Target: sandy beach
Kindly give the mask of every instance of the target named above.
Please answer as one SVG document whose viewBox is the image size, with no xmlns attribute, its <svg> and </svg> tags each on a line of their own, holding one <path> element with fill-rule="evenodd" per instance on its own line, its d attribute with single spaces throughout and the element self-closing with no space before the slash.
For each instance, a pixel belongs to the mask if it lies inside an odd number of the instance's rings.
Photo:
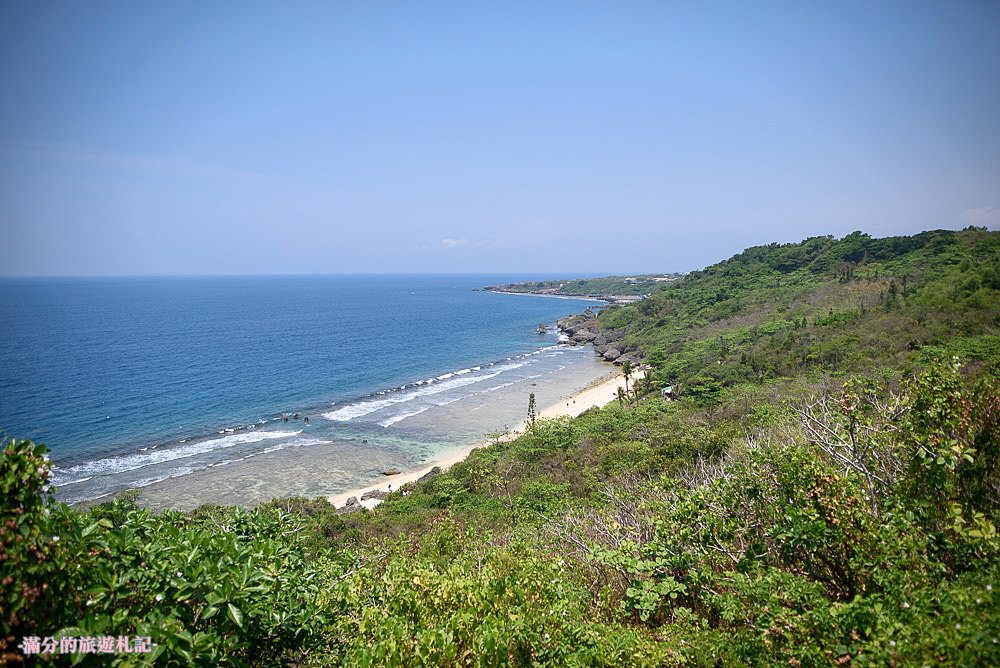
<svg viewBox="0 0 1000 668">
<path fill-rule="evenodd" d="M 208 437 L 207 445 L 197 442 L 180 446 L 195 450 L 194 456 L 167 460 L 169 475 L 147 484 L 151 467 L 138 468 L 134 475 L 140 494 L 139 504 L 150 509 L 192 510 L 204 504 L 233 505 L 251 508 L 274 499 L 293 496 L 332 498 L 342 501 L 375 487 L 395 489 L 434 466 L 447 466 L 464 457 L 471 449 L 524 421 L 529 393 L 534 393 L 542 417 L 579 413 L 590 406 L 611 401 L 621 381 L 616 380 L 603 392 L 589 393 L 613 378 L 620 378 L 620 370 L 595 356 L 590 347 L 546 346 L 528 354 L 400 390 L 363 397 L 315 411 L 309 424 L 294 421 L 252 430 Z M 402 475 L 385 476 L 382 472 L 395 468 Z"/>
<path fill-rule="evenodd" d="M 564 400 L 544 408 L 537 413 L 538 419 L 551 419 L 566 416 L 577 416 L 589 408 L 604 406 L 617 398 L 618 387 L 624 387 L 624 378 L 619 368 L 596 380 L 587 387 Z M 417 480 L 436 466 L 445 469 L 465 459 L 473 450 L 489 445 L 489 441 L 482 441 L 466 447 L 460 448 L 436 459 L 415 470 L 404 471 L 397 475 L 386 476 L 383 482 L 363 487 L 328 497 L 331 503 L 338 507 L 342 507 L 350 497 L 356 497 L 360 500 L 365 493 L 376 490 L 389 491 L 397 490 L 406 484 Z M 515 429 L 500 438 L 513 440 L 527 429 L 526 419 Z M 370 509 L 382 502 L 377 499 L 361 500 L 361 505 Z M 635 369 L 632 375 L 633 382 L 644 375 L 642 369 Z"/>
</svg>

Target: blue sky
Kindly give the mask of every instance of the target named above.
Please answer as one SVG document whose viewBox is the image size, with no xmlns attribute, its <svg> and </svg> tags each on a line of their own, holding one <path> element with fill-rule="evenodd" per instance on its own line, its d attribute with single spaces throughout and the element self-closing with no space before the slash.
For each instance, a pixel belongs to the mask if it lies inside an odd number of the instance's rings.
<svg viewBox="0 0 1000 668">
<path fill-rule="evenodd" d="M 576 275 L 691 270 L 724 258 L 750 245 L 862 230 L 878 236 L 977 224 L 1000 230 L 1000 2 L 979 2 L 435 2 L 5 2 L 0 5 L 0 275 L 243 274 L 410 272 L 559 272 Z"/>
</svg>

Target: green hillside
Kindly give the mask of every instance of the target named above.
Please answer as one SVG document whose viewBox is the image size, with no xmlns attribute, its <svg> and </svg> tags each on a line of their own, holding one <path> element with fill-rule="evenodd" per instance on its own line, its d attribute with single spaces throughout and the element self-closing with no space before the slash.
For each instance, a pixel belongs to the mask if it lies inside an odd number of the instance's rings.
<svg viewBox="0 0 1000 668">
<path fill-rule="evenodd" d="M 891 376 L 912 372 L 933 357 L 959 355 L 968 362 L 996 364 L 1000 357 L 1000 235 L 975 228 L 960 232 L 938 231 L 876 240 L 858 231 L 840 240 L 829 237 L 812 238 L 800 243 L 755 247 L 660 289 L 639 304 L 608 309 L 600 316 L 603 326 L 628 331 L 627 341 L 643 349 L 661 380 L 688 382 L 691 390 L 792 377 L 865 372 Z"/>
<path fill-rule="evenodd" d="M 323 499 L 278 499 L 253 511 L 205 506 L 192 514 L 147 512 L 127 497 L 86 511 L 69 510 L 46 495 L 47 465 L 41 448 L 20 441 L 7 444 L 0 467 L 0 654 L 18 666 L 24 637 L 151 636 L 154 652 L 78 657 L 104 665 L 487 666 L 821 666 L 1000 665 L 1000 537 L 1000 234 L 971 229 L 875 240 L 861 233 L 752 248 L 699 272 L 656 286 L 643 301 L 607 308 L 600 316 L 601 327 L 620 330 L 651 367 L 647 380 L 630 379 L 628 396 L 576 418 L 537 422 L 526 436 L 476 451 L 450 470 L 392 494 L 376 510 L 340 515 Z M 674 383 L 678 400 L 663 401 L 657 389 Z"/>
</svg>

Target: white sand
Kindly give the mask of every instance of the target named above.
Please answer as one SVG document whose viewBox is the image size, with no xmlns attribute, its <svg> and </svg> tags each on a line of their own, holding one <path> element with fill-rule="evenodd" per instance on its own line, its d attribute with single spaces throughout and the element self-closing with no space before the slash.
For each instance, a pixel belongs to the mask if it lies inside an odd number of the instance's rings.
<svg viewBox="0 0 1000 668">
<path fill-rule="evenodd" d="M 537 413 L 538 419 L 550 419 L 566 416 L 577 416 L 589 408 L 604 406 L 617 398 L 618 387 L 624 387 L 624 379 L 619 368 L 609 375 L 602 377 L 583 390 L 557 404 L 545 408 Z M 328 497 L 335 506 L 340 507 L 353 495 L 359 499 L 364 493 L 374 490 L 389 491 L 390 486 L 393 491 L 397 490 L 407 483 L 415 481 L 427 473 L 436 466 L 446 469 L 454 464 L 463 460 L 475 449 L 489 445 L 486 440 L 448 453 L 431 462 L 420 469 L 386 477 L 384 482 Z M 514 432 L 501 437 L 505 440 L 511 440 L 515 438 L 527 428 L 527 421 L 523 421 Z M 360 502 L 364 507 L 371 508 L 382 502 L 377 499 L 369 499 Z M 633 381 L 643 377 L 644 373 L 641 369 L 635 369 L 632 375 Z"/>
</svg>

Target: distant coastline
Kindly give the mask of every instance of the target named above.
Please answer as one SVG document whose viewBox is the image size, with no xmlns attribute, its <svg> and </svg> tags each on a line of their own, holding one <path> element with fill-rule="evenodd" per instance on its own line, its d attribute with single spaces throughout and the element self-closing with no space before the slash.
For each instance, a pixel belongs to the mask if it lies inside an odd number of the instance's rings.
<svg viewBox="0 0 1000 668">
<path fill-rule="evenodd" d="M 493 293 L 525 296 L 546 297 L 561 299 L 569 299 L 586 300 L 611 304 L 620 304 L 633 303 L 644 298 L 640 295 L 622 295 L 573 293 L 555 294 L 550 292 L 540 291 L 532 291 L 524 289 L 515 290 L 496 286 L 488 286 L 481 289 Z"/>
<path fill-rule="evenodd" d="M 514 283 L 485 286 L 482 290 L 497 293 L 582 299 L 598 301 L 610 304 L 627 304 L 642 300 L 663 284 L 681 279 L 685 275 L 679 273 L 642 275 L 536 281 L 525 281 Z"/>
<path fill-rule="evenodd" d="M 542 292 L 521 291 L 509 290 L 496 287 L 484 287 L 479 290 L 500 294 L 519 296 L 546 297 L 558 299 L 577 300 L 583 300 L 607 303 L 613 303 L 614 298 L 610 296 L 554 294 Z"/>
</svg>

